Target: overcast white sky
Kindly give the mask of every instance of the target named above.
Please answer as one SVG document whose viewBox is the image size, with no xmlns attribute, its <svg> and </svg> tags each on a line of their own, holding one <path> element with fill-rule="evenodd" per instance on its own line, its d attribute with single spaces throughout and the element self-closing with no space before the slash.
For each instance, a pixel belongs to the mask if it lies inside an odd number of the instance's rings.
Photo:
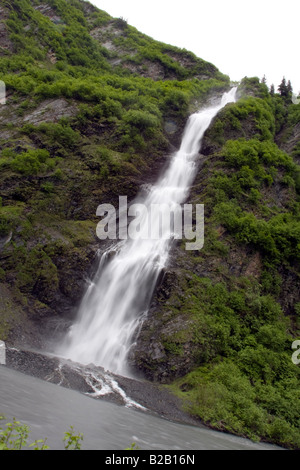
<svg viewBox="0 0 300 470">
<path fill-rule="evenodd" d="M 212 63 L 223 73 L 227 74 L 233 80 L 237 81 L 246 76 L 251 77 L 255 76 L 262 78 L 265 74 L 269 87 L 273 82 L 276 90 L 283 77 L 291 81 L 295 93 L 300 92 L 300 62 L 299 58 L 300 38 L 299 29 L 300 15 L 300 0 L 253 0 L 249 1 L 235 0 L 90 0 L 90 2 L 116 18 L 122 17 L 139 30 L 157 40 L 192 51 L 199 57 Z"/>
</svg>

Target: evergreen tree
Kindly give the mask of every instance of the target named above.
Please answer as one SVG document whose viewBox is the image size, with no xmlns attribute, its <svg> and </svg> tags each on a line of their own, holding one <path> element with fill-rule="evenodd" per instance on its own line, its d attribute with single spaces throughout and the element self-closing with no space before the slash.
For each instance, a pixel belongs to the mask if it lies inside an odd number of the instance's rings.
<svg viewBox="0 0 300 470">
<path fill-rule="evenodd" d="M 283 97 L 287 96 L 287 86 L 285 77 L 284 76 L 279 86 L 278 87 L 278 91 L 279 91 L 281 96 Z"/>
<path fill-rule="evenodd" d="M 292 86 L 290 80 L 287 83 L 285 77 L 284 76 L 281 83 L 278 87 L 278 91 L 280 92 L 281 97 L 282 97 L 286 100 L 291 100 L 292 98 Z"/>
<path fill-rule="evenodd" d="M 292 94 L 293 89 L 291 83 L 291 82 L 289 79 L 287 85 L 287 90 L 288 94 Z"/>
<path fill-rule="evenodd" d="M 270 94 L 273 96 L 275 93 L 275 88 L 273 83 L 270 88 Z"/>
</svg>

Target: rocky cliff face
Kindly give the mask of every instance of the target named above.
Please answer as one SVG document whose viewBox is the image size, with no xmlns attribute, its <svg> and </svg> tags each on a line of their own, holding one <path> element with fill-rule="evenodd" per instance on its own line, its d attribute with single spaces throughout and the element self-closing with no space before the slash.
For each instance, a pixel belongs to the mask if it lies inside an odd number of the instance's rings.
<svg viewBox="0 0 300 470">
<path fill-rule="evenodd" d="M 297 323 L 297 306 L 299 302 L 299 262 L 296 253 L 273 265 L 273 259 L 268 258 L 262 246 L 250 241 L 248 234 L 243 243 L 239 243 L 227 226 L 215 214 L 220 202 L 237 197 L 245 212 L 268 221 L 272 212 L 288 216 L 297 197 L 295 182 L 290 186 L 283 183 L 289 171 L 287 166 L 284 170 L 283 161 L 276 166 L 275 158 L 272 162 L 273 179 L 268 184 L 259 184 L 259 175 L 249 170 L 254 167 L 251 158 L 243 162 L 242 170 L 247 182 L 243 188 L 239 187 L 240 195 L 234 192 L 236 181 L 234 174 L 237 169 L 226 163 L 226 142 L 250 142 L 255 147 L 254 135 L 262 142 L 269 139 L 263 136 L 264 130 L 256 115 L 260 114 L 256 107 L 262 105 L 264 88 L 259 86 L 258 82 L 245 80 L 239 88 L 240 100 L 221 111 L 204 137 L 201 151 L 199 169 L 189 195 L 188 204 L 205 204 L 205 243 L 202 251 L 192 254 L 184 250 L 184 243 L 175 245 L 171 258 L 146 320 L 143 325 L 131 355 L 132 364 L 152 380 L 168 383 L 215 359 L 219 354 L 224 355 L 226 339 L 216 326 L 212 326 L 214 314 L 218 309 L 212 297 L 218 292 L 211 287 L 218 286 L 224 290 L 223 303 L 228 306 L 228 316 L 236 309 L 225 299 L 242 292 L 246 298 L 252 292 L 253 297 L 271 294 L 291 323 L 289 328 L 293 329 Z M 292 153 L 297 143 L 297 125 L 290 130 L 285 123 L 277 135 L 290 135 L 281 146 L 283 150 Z M 274 127 L 274 113 L 266 115 L 266 130 Z M 259 314 L 259 302 L 249 309 L 255 318 Z M 290 158 L 291 174 L 297 182 L 297 169 Z M 237 317 L 244 316 L 247 309 L 241 306 L 235 310 Z M 251 198 L 249 190 L 258 197 L 260 208 Z M 240 148 L 236 147 L 233 151 L 232 158 L 236 159 Z M 204 318 L 209 304 L 210 315 Z M 250 285 L 245 289 L 244 282 Z M 234 120 L 239 115 L 239 121 Z"/>
<path fill-rule="evenodd" d="M 179 144 L 188 115 L 230 87 L 229 80 L 212 65 L 185 51 L 154 41 L 134 29 L 122 19 L 114 19 L 87 2 L 58 0 L 13 0 L 0 6 L 0 78 L 6 82 L 7 104 L 0 107 L 0 338 L 15 346 L 48 347 L 48 338 L 59 338 L 75 314 L 100 252 L 107 247 L 96 238 L 96 208 L 102 203 L 118 204 L 118 195 L 126 195 L 132 201 L 143 184 L 154 182 L 171 153 Z M 130 355 L 132 368 L 154 382 L 169 383 L 195 416 L 215 428 L 299 449 L 299 371 L 291 361 L 291 342 L 299 333 L 299 189 L 299 106 L 278 95 L 271 95 L 265 85 L 255 78 L 244 78 L 239 87 L 239 100 L 221 111 L 205 136 L 199 158 L 199 169 L 187 202 L 205 204 L 205 243 L 201 252 L 186 252 L 182 243 L 174 245 L 170 260 Z"/>
<path fill-rule="evenodd" d="M 96 238 L 96 208 L 103 202 L 118 205 L 118 195 L 127 195 L 129 200 L 134 198 L 142 185 L 155 180 L 169 153 L 178 143 L 186 118 L 193 103 L 206 97 L 210 90 L 227 88 L 228 80 L 215 67 L 187 52 L 156 42 L 137 31 L 121 19 L 115 19 L 87 2 L 67 3 L 63 1 L 15 1 L 1 5 L 0 36 L 0 71 L 7 88 L 6 105 L 0 107 L 1 188 L 0 221 L 0 283 L 8 303 L 2 302 L 0 310 L 0 337 L 12 342 L 30 345 L 34 335 L 34 344 L 44 344 L 40 332 L 48 331 L 50 335 L 66 321 L 73 317 L 86 288 L 86 280 L 92 274 L 98 251 L 106 246 Z"/>
<path fill-rule="evenodd" d="M 0 13 L 1 17 L 0 26 L 0 54 L 3 55 L 4 53 L 11 52 L 13 48 L 13 45 L 11 39 L 10 41 L 9 33 L 8 29 L 6 25 L 6 19 L 7 21 L 9 15 L 7 10 L 4 6 L 0 6 Z"/>
</svg>

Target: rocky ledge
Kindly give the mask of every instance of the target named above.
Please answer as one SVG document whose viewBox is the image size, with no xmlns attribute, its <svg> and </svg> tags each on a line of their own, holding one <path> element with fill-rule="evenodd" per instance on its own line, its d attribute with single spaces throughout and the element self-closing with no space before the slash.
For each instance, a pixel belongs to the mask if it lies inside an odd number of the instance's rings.
<svg viewBox="0 0 300 470">
<path fill-rule="evenodd" d="M 6 347 L 6 367 L 13 369 L 63 387 L 75 390 L 96 399 L 106 400 L 120 405 L 134 408 L 144 412 L 157 415 L 165 419 L 186 424 L 200 426 L 200 421 L 186 413 L 182 408 L 180 400 L 163 387 L 144 380 L 125 377 L 113 374 L 91 364 L 86 366 L 67 360 L 35 351 L 18 349 L 11 347 Z"/>
</svg>

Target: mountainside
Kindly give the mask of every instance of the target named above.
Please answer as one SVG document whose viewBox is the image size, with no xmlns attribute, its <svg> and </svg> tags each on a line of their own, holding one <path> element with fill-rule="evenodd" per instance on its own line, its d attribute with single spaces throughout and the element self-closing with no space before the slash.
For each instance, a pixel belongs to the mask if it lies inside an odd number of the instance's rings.
<svg viewBox="0 0 300 470">
<path fill-rule="evenodd" d="M 39 317 L 68 310 L 82 297 L 84 287 L 82 282 L 98 248 L 96 236 L 96 207 L 103 202 L 118 203 L 118 195 L 126 194 L 129 199 L 135 196 L 141 184 L 153 179 L 161 167 L 166 154 L 180 134 L 190 108 L 212 91 L 223 89 L 228 85 L 228 79 L 213 66 L 184 51 L 159 43 L 141 34 L 121 20 L 114 19 L 85 2 L 50 1 L 46 3 L 23 1 L 3 2 L 1 8 L 0 71 L 7 90 L 7 104 L 0 108 L 1 182 L 1 228 L 2 244 L 13 234 L 2 255 L 4 271 L 1 276 L 14 292 L 9 304 L 14 312 L 27 310 L 30 317 Z M 3 327 L 2 336 L 6 334 L 6 322 Z"/>
<path fill-rule="evenodd" d="M 97 252 L 106 246 L 96 238 L 96 208 L 102 203 L 118 204 L 118 196 L 125 195 L 132 201 L 142 185 L 153 182 L 180 141 L 187 118 L 194 111 L 230 87 L 230 80 L 213 65 L 198 58 L 188 51 L 158 42 L 142 34 L 121 19 L 115 19 L 83 0 L 0 0 L 0 78 L 6 85 L 6 104 L 0 107 L 0 338 L 13 345 L 43 348 L 47 338 L 66 328 L 74 316 L 97 258 Z M 205 205 L 205 242 L 202 251 L 187 252 L 183 243 L 177 244 L 130 358 L 133 367 L 149 379 L 167 384 L 185 403 L 191 413 L 215 428 L 299 449 L 300 383 L 299 367 L 292 362 L 292 342 L 299 337 L 300 321 L 299 261 L 300 235 L 299 210 L 300 106 L 292 103 L 290 92 L 273 93 L 256 77 L 243 79 L 238 88 L 238 101 L 225 107 L 213 122 L 204 139 L 198 173 L 187 202 Z"/>
<path fill-rule="evenodd" d="M 205 204 L 205 241 L 202 251 L 185 251 L 184 244 L 179 244 L 173 254 L 172 261 L 154 300 L 152 309 L 140 333 L 132 360 L 148 378 L 166 383 L 184 400 L 189 411 L 217 429 L 240 433 L 256 439 L 260 438 L 299 449 L 299 368 L 292 360 L 292 342 L 299 337 L 299 247 L 300 235 L 299 212 L 299 153 L 291 123 L 299 112 L 299 105 L 288 104 L 280 96 L 271 96 L 265 85 L 255 78 L 242 80 L 240 92 L 245 96 L 221 111 L 207 133 L 203 143 L 201 165 L 188 202 Z M 290 156 L 280 149 L 291 145 Z"/>
</svg>

